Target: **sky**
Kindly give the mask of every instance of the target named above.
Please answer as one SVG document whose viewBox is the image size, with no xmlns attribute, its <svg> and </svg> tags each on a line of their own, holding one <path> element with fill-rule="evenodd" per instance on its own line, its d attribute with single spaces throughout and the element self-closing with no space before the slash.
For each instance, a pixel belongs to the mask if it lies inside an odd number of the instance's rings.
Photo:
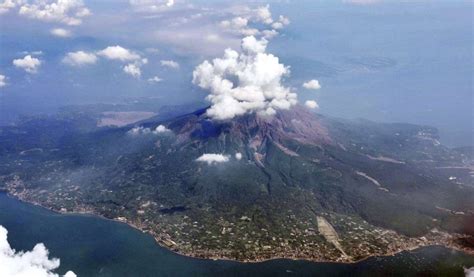
<svg viewBox="0 0 474 277">
<path fill-rule="evenodd" d="M 266 114 L 293 106 L 298 102 L 322 114 L 345 118 L 364 118 L 381 122 L 404 122 L 429 125 L 439 128 L 443 142 L 451 146 L 473 145 L 473 34 L 471 1 L 385 1 L 381 0 L 283 1 L 254 1 L 112 0 L 91 1 L 87 0 L 0 0 L 0 124 L 9 124 L 20 114 L 52 113 L 64 105 L 94 103 L 115 103 L 138 97 L 156 97 L 165 104 L 176 104 L 207 100 L 211 105 L 211 116 L 217 119 L 230 119 L 248 111 Z"/>
</svg>

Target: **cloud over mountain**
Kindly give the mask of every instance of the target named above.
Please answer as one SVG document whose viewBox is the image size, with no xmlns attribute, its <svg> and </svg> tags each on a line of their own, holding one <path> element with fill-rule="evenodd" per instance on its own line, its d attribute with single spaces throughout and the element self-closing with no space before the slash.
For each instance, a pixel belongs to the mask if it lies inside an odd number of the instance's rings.
<svg viewBox="0 0 474 277">
<path fill-rule="evenodd" d="M 231 49 L 226 50 L 223 58 L 216 58 L 210 62 L 206 60 L 194 69 L 193 76 L 193 83 L 210 92 L 207 98 L 212 104 L 207 113 L 212 119 L 224 120 L 248 113 L 255 112 L 264 115 L 274 115 L 277 109 L 288 109 L 297 103 L 297 95 L 281 84 L 282 78 L 290 73 L 289 68 L 279 62 L 279 58 L 271 54 L 266 53 L 267 40 L 263 39 L 259 40 L 252 36 L 247 36 L 242 41 L 241 48 L 243 52 L 239 53 Z"/>
<path fill-rule="evenodd" d="M 150 134 L 157 135 L 169 133 L 173 132 L 165 126 L 163 125 L 159 125 L 153 130 L 149 128 L 146 128 L 142 126 L 135 127 L 131 129 L 127 132 L 128 134 L 133 136 L 146 135 Z"/>
<path fill-rule="evenodd" d="M 311 109 L 315 109 L 320 107 L 319 106 L 316 101 L 312 100 L 308 100 L 306 101 L 305 102 L 305 106 Z"/>
<path fill-rule="evenodd" d="M 37 243 L 31 251 L 22 252 L 12 249 L 8 241 L 8 232 L 4 227 L 0 225 L 0 276 L 17 277 L 25 277 L 29 276 L 42 277 L 58 277 L 60 276 L 52 271 L 56 270 L 59 267 L 60 263 L 59 259 L 55 258 L 48 258 L 49 252 L 43 243 Z M 72 271 L 68 271 L 63 277 L 75 277 L 76 275 Z"/>
<path fill-rule="evenodd" d="M 205 162 L 209 165 L 220 163 L 228 162 L 229 161 L 229 157 L 225 155 L 219 154 L 206 153 L 197 158 L 196 161 L 201 162 Z"/>
</svg>

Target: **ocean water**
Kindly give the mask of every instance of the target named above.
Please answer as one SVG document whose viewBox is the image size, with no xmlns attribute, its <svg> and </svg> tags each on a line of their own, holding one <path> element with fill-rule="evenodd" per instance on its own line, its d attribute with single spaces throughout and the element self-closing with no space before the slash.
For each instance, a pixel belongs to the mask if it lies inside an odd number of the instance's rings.
<svg viewBox="0 0 474 277">
<path fill-rule="evenodd" d="M 31 250 L 36 243 L 43 242 L 50 251 L 50 256 L 61 258 L 61 266 L 58 272 L 62 274 L 71 269 L 79 276 L 139 276 L 143 277 L 148 276 L 420 276 L 464 276 L 463 267 L 474 267 L 474 257 L 441 247 L 427 247 L 411 252 L 404 252 L 391 257 L 375 257 L 355 264 L 317 263 L 304 261 L 276 260 L 259 263 L 241 263 L 229 261 L 218 261 L 197 259 L 181 256 L 157 245 L 150 236 L 121 223 L 85 215 L 63 215 L 14 199 L 1 192 L 0 197 L 0 224 L 9 229 L 9 243 L 17 250 Z"/>
</svg>

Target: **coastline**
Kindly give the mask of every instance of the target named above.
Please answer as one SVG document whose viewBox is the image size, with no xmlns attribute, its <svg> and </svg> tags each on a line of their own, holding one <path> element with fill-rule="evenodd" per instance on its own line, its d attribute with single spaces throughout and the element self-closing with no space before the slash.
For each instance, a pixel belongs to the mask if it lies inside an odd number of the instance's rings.
<svg viewBox="0 0 474 277">
<path fill-rule="evenodd" d="M 474 256 L 474 249 L 460 247 L 453 243 L 444 244 L 440 243 L 428 243 L 402 249 L 398 249 L 381 255 L 369 255 L 357 260 L 343 261 L 338 261 L 326 259 L 316 259 L 300 256 L 279 256 L 275 255 L 270 258 L 252 259 L 238 259 L 221 256 L 216 256 L 212 255 L 204 256 L 201 254 L 182 251 L 176 247 L 171 247 L 163 240 L 161 240 L 151 232 L 144 230 L 126 218 L 109 218 L 97 213 L 90 211 L 80 212 L 82 211 L 64 211 L 53 209 L 38 202 L 25 200 L 18 196 L 10 193 L 7 191 L 1 191 L 0 193 L 4 193 L 9 197 L 24 203 L 42 208 L 60 215 L 69 216 L 83 216 L 94 217 L 102 220 L 106 220 L 124 224 L 134 229 L 152 237 L 157 245 L 175 254 L 185 257 L 203 260 L 214 260 L 227 261 L 250 264 L 260 263 L 275 260 L 281 260 L 304 261 L 319 263 L 346 264 L 355 264 L 371 258 L 384 257 L 391 257 L 403 252 L 411 252 L 426 247 L 438 246 L 457 251 Z"/>
</svg>

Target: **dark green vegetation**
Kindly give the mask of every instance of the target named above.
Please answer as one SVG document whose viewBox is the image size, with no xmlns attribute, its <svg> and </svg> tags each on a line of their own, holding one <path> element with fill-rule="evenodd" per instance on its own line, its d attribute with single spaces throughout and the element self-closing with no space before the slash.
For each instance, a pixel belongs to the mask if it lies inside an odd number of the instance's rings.
<svg viewBox="0 0 474 277">
<path fill-rule="evenodd" d="M 60 257 L 61 266 L 57 273 L 62 274 L 71 269 L 79 276 L 97 277 L 141 276 L 139 277 L 159 276 L 288 276 L 289 274 L 299 276 L 463 276 L 463 268 L 474 267 L 474 257 L 442 247 L 426 247 L 413 251 L 400 253 L 390 257 L 374 257 L 354 264 L 336 263 L 317 263 L 304 261 L 274 260 L 261 263 L 240 263 L 229 261 L 217 261 L 202 259 L 195 259 L 175 254 L 157 245 L 151 237 L 123 224 L 101 219 L 94 216 L 70 215 L 61 215 L 17 200 L 0 193 L 0 224 L 9 230 L 8 239 L 13 248 L 17 250 L 31 250 L 36 243 L 43 242 L 50 252 L 50 257 Z"/>
<path fill-rule="evenodd" d="M 62 212 L 88 212 L 125 221 L 152 234 L 160 243 L 179 252 L 193 256 L 247 260 L 258 260 L 280 257 L 320 260 L 354 261 L 368 256 L 388 254 L 425 245 L 440 244 L 471 251 L 474 232 L 474 198 L 472 149 L 467 148 L 451 150 L 439 144 L 436 129 L 406 124 L 382 124 L 365 121 L 347 121 L 314 115 L 300 106 L 267 119 L 252 115 L 243 116 L 230 122 L 214 122 L 206 118 L 204 110 L 173 118 L 163 114 L 135 125 L 153 129 L 162 123 L 173 132 L 130 135 L 131 126 L 120 128 L 95 128 L 95 117 L 83 113 L 25 121 L 16 126 L 2 128 L 0 135 L 0 164 L 1 186 L 12 195 Z M 230 156 L 228 162 L 210 165 L 195 160 L 204 153 L 217 153 Z M 325 234 L 318 229 L 317 216 L 325 218 L 337 234 Z M 241 161 L 234 157 L 235 153 L 242 153 Z M 344 251 L 335 246 L 338 242 Z"/>
</svg>

